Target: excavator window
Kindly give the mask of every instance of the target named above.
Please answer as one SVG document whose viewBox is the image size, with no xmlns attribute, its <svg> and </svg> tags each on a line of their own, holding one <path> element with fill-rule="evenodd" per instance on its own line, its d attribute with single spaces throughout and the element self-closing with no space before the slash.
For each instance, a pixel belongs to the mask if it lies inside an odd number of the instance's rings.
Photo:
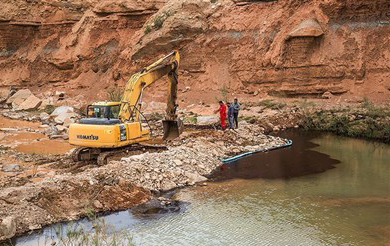
<svg viewBox="0 0 390 246">
<path fill-rule="evenodd" d="M 110 118 L 118 119 L 119 117 L 120 106 L 118 105 L 116 106 L 111 106 L 110 109 L 110 116 L 111 116 Z"/>
<path fill-rule="evenodd" d="M 99 118 L 118 119 L 118 118 L 120 107 L 119 105 L 111 106 L 98 106 L 90 105 L 89 107 L 88 105 L 87 112 L 88 118 Z"/>
<path fill-rule="evenodd" d="M 120 107 L 119 105 L 109 106 L 89 105 L 87 108 L 87 118 L 80 119 L 79 123 L 82 124 L 104 125 L 109 125 L 120 124 L 120 120 L 118 118 Z"/>
</svg>

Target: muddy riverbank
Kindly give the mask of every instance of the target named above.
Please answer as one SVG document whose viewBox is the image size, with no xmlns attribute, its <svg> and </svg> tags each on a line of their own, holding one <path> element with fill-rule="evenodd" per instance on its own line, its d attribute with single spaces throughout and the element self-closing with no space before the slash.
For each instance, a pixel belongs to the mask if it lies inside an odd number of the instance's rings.
<svg viewBox="0 0 390 246">
<path fill-rule="evenodd" d="M 202 185 L 187 187 L 178 190 L 170 201 L 161 196 L 149 204 L 132 209 L 99 217 L 98 220 L 108 228 L 109 235 L 98 233 L 93 228 L 96 218 L 92 218 L 48 227 L 37 233 L 15 239 L 14 244 L 22 246 L 30 246 L 48 244 L 62 240 L 66 242 L 67 234 L 61 235 L 58 231 L 81 231 L 83 236 L 73 237 L 73 242 L 98 235 L 98 240 L 122 242 L 130 242 L 134 245 L 169 245 L 177 243 L 184 245 L 290 245 L 387 245 L 390 213 L 388 207 L 390 201 L 389 168 L 387 161 L 389 154 L 389 146 L 385 144 L 336 136 L 328 133 L 298 131 L 280 133 L 282 137 L 292 139 L 296 144 L 291 147 L 251 156 L 229 164 L 219 172 L 220 178 Z M 315 166 L 326 167 L 321 170 L 310 168 Z M 297 171 L 291 175 L 287 171 L 292 168 Z"/>
<path fill-rule="evenodd" d="M 63 155 L 60 160 L 54 161 L 45 167 L 54 170 L 51 176 L 47 176 L 39 182 L 11 183 L 17 177 L 8 177 L 8 182 L 0 191 L 0 217 L 4 219 L 2 240 L 33 230 L 38 229 L 45 225 L 63 221 L 74 220 L 86 215 L 90 211 L 96 212 L 115 211 L 125 209 L 144 203 L 151 198 L 151 191 L 162 191 L 194 184 L 207 180 L 206 176 L 221 165 L 221 159 L 231 154 L 254 150 L 260 148 L 268 148 L 284 144 L 287 140 L 276 137 L 264 135 L 259 127 L 243 122 L 237 131 L 199 130 L 186 131 L 180 138 L 166 143 L 169 150 L 158 153 L 144 153 L 139 155 L 124 157 L 120 160 L 112 160 L 107 165 L 100 167 L 90 164 L 82 166 L 73 163 Z"/>
<path fill-rule="evenodd" d="M 189 125 L 183 135 L 178 139 L 165 143 L 169 150 L 158 153 L 142 153 L 131 156 L 125 155 L 112 159 L 106 166 L 97 167 L 95 163 L 74 163 L 68 158 L 72 147 L 64 139 L 50 139 L 46 128 L 42 128 L 38 118 L 31 112 L 21 118 L 34 121 L 0 118 L 1 169 L 0 174 L 0 215 L 4 228 L 2 239 L 8 238 L 57 222 L 77 219 L 92 211 L 95 213 L 120 210 L 142 204 L 152 198 L 152 191 L 164 191 L 206 181 L 215 170 L 219 170 L 223 158 L 245 152 L 284 144 L 286 140 L 263 134 L 270 132 L 278 132 L 285 129 L 303 127 L 311 129 L 306 123 L 309 116 L 318 115 L 318 112 L 335 112 L 335 105 L 324 105 L 317 102 L 293 101 L 286 103 L 276 100 L 264 100 L 258 103 L 243 103 L 240 127 L 237 131 L 221 131 L 215 126 L 216 122 L 200 126 L 196 119 L 205 119 L 194 107 L 180 111 L 181 115 Z M 319 173 L 333 167 L 331 166 L 309 166 L 296 171 L 293 166 L 285 172 L 286 177 L 299 176 L 302 170 L 315 170 Z M 161 133 L 159 117 L 155 117 L 152 123 L 158 144 L 158 137 Z M 387 112 L 375 118 L 376 122 L 385 123 Z M 352 106 L 348 106 L 349 110 L 337 109 L 344 114 L 357 111 Z M 270 178 L 276 170 L 271 168 L 268 173 L 263 173 L 265 178 Z M 6 113 L 15 118 L 19 113 Z M 331 121 L 319 121 L 328 126 Z M 360 117 L 356 117 L 352 120 L 359 121 Z M 365 105 L 358 104 L 358 109 Z M 325 119 L 331 120 L 332 116 Z"/>
</svg>

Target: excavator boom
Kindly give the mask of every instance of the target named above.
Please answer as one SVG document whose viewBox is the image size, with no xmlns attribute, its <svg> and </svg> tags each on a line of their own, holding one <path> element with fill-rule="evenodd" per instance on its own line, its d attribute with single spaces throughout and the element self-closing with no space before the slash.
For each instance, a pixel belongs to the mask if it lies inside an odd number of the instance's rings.
<svg viewBox="0 0 390 246">
<path fill-rule="evenodd" d="M 127 83 L 124 94 L 121 101 L 121 106 L 119 114 L 119 118 L 123 122 L 131 120 L 138 122 L 140 116 L 142 100 L 142 95 L 145 88 L 146 88 L 164 76 L 167 75 L 169 79 L 168 90 L 166 116 L 163 122 L 164 132 L 164 139 L 171 139 L 179 136 L 182 131 L 182 124 L 181 120 L 177 118 L 176 111 L 177 106 L 176 102 L 177 98 L 178 76 L 178 68 L 180 60 L 180 56 L 178 51 L 174 51 L 132 76 Z"/>
</svg>

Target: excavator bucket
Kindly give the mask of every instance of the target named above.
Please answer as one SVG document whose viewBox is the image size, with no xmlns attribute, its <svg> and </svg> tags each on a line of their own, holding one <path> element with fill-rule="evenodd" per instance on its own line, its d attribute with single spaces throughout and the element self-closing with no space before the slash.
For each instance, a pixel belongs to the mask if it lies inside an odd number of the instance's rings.
<svg viewBox="0 0 390 246">
<path fill-rule="evenodd" d="M 163 120 L 163 124 L 164 134 L 163 138 L 164 140 L 168 139 L 173 139 L 179 137 L 179 136 L 183 131 L 183 123 L 181 119 L 179 118 L 176 120 Z"/>
</svg>

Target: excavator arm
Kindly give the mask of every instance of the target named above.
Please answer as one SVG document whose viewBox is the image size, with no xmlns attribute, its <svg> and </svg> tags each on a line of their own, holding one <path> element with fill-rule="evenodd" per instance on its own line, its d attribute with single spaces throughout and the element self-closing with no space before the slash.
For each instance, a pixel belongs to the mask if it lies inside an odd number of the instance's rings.
<svg viewBox="0 0 390 246">
<path fill-rule="evenodd" d="M 180 61 L 180 56 L 178 51 L 174 51 L 132 76 L 127 83 L 125 89 L 124 94 L 121 101 L 121 105 L 119 115 L 119 119 L 123 122 L 131 121 L 136 122 L 140 122 L 140 116 L 143 90 L 164 76 L 167 75 L 169 79 L 166 115 L 164 123 L 164 138 L 178 137 L 176 136 L 181 133 L 181 121 L 177 119 L 176 110 L 177 91 L 178 81 L 178 68 Z"/>
</svg>

